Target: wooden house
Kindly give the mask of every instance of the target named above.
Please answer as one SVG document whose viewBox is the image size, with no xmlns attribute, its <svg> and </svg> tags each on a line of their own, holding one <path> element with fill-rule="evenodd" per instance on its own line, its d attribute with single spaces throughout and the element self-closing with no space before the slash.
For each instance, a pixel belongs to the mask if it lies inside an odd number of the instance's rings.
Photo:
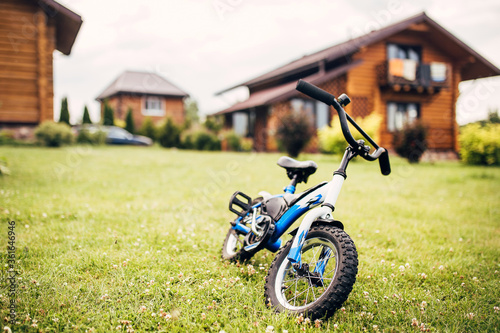
<svg viewBox="0 0 500 333">
<path fill-rule="evenodd" d="M 456 103 L 459 92 L 458 85 L 461 81 L 500 75 L 500 70 L 425 14 L 421 13 L 411 18 L 296 60 L 265 74 L 219 93 L 223 93 L 240 86 L 246 86 L 250 94 L 248 99 L 215 114 L 224 116 L 226 128 L 245 128 L 247 135 L 253 138 L 255 149 L 259 151 L 273 151 L 277 149 L 274 135 L 281 115 L 292 110 L 302 109 L 308 112 L 313 123 L 318 128 L 329 124 L 334 112 L 321 103 L 310 99 L 295 90 L 297 79 L 304 79 L 337 96 L 345 92 L 353 102 L 345 109 L 354 117 L 363 117 L 373 112 L 379 114 L 383 120 L 379 127 L 381 146 L 392 148 L 392 132 L 419 118 L 429 129 L 428 140 L 429 148 L 434 151 L 458 151 L 458 126 L 456 122 Z M 308 148 L 315 151 L 316 139 Z"/>
<path fill-rule="evenodd" d="M 1 0 L 0 5 L 0 127 L 18 130 L 22 129 L 27 132 L 42 121 L 53 120 L 53 53 L 55 48 L 65 55 L 69 55 L 82 23 L 81 17 L 67 8 L 52 0 Z"/>
<path fill-rule="evenodd" d="M 139 128 L 146 117 L 150 117 L 155 123 L 170 116 L 176 124 L 181 124 L 185 121 L 184 98 L 189 96 L 188 94 L 168 81 L 164 78 L 154 73 L 142 72 L 126 71 L 113 81 L 96 99 L 101 102 L 101 116 L 104 111 L 104 103 L 107 102 L 114 111 L 115 118 L 125 120 L 126 114 L 129 108 L 131 108 L 135 126 Z"/>
</svg>

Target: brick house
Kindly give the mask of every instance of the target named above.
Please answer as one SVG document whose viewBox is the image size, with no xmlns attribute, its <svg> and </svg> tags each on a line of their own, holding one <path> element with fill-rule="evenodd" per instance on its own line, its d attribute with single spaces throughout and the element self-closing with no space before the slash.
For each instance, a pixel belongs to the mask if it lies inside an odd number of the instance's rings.
<svg viewBox="0 0 500 333">
<path fill-rule="evenodd" d="M 165 79 L 157 74 L 145 72 L 126 71 L 115 80 L 96 98 L 101 104 L 101 118 L 104 110 L 104 101 L 106 100 L 113 109 L 115 117 L 124 121 L 128 109 L 131 107 L 135 126 L 139 128 L 146 117 L 150 117 L 155 122 L 170 117 L 178 124 L 182 124 L 185 118 L 184 99 L 189 96 L 188 94 Z"/>
<path fill-rule="evenodd" d="M 237 87 L 246 86 L 250 93 L 249 98 L 217 113 L 224 118 L 225 127 L 234 129 L 254 139 L 254 148 L 258 151 L 275 151 L 277 147 L 274 135 L 281 115 L 292 110 L 306 110 L 317 129 L 329 124 L 334 112 L 320 102 L 313 101 L 295 90 L 297 79 L 304 79 L 337 96 L 345 92 L 353 101 L 345 110 L 354 117 L 363 117 L 373 112 L 379 114 L 383 120 L 379 130 L 380 145 L 391 148 L 392 132 L 417 119 L 422 120 L 429 128 L 429 150 L 439 152 L 458 152 L 458 126 L 456 122 L 456 102 L 459 94 L 458 84 L 463 81 L 500 75 L 500 70 L 425 14 L 421 13 L 403 21 L 301 58 L 251 80 L 217 94 L 221 94 Z M 308 151 L 317 151 L 317 139 L 309 144 Z"/>
<path fill-rule="evenodd" d="M 53 53 L 56 49 L 66 55 L 70 54 L 74 43 L 82 23 L 81 17 L 67 8 L 52 0 L 1 0 L 0 6 L 0 129 L 12 129 L 20 136 L 29 136 L 35 126 L 46 120 L 53 120 Z"/>
</svg>

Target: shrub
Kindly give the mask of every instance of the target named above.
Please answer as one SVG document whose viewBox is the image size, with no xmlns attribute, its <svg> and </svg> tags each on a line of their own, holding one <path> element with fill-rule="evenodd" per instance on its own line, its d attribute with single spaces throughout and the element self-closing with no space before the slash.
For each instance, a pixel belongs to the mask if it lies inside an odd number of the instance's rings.
<svg viewBox="0 0 500 333">
<path fill-rule="evenodd" d="M 126 122 L 124 120 L 117 118 L 118 119 L 114 119 L 114 126 L 119 127 L 124 129 L 126 126 Z"/>
<path fill-rule="evenodd" d="M 46 121 L 41 124 L 35 131 L 35 135 L 39 142 L 44 145 L 50 147 L 58 147 L 65 144 L 69 144 L 73 143 L 74 137 L 72 132 L 71 127 L 64 123 L 55 123 L 52 121 Z"/>
<path fill-rule="evenodd" d="M 208 150 L 213 151 L 222 149 L 221 148 L 221 143 L 217 136 L 214 133 L 202 131 L 200 131 L 195 134 L 194 141 L 194 145 L 195 149 L 200 150 Z"/>
<path fill-rule="evenodd" d="M 393 146 L 397 154 L 402 157 L 407 159 L 411 163 L 418 163 L 421 157 L 427 148 L 427 128 L 423 125 L 421 121 L 416 121 L 411 124 L 407 124 L 403 129 L 395 131 L 393 134 Z"/>
<path fill-rule="evenodd" d="M 347 147 L 347 143 L 343 135 L 338 117 L 337 115 L 332 119 L 330 127 L 324 127 L 318 130 L 318 135 L 320 150 L 325 153 L 342 155 Z M 356 118 L 355 120 L 365 132 L 377 142 L 379 140 L 378 135 L 381 122 L 381 117 L 377 114 L 371 113 L 370 115 L 364 118 Z M 360 133 L 356 129 L 351 126 L 351 132 L 356 139 L 362 138 Z"/>
<path fill-rule="evenodd" d="M 135 132 L 135 126 L 133 116 L 132 114 L 133 112 L 132 108 L 129 107 L 127 111 L 125 122 L 125 130 L 126 130 L 132 134 L 136 133 Z"/>
<path fill-rule="evenodd" d="M 204 123 L 204 127 L 209 131 L 211 131 L 217 134 L 223 127 L 223 119 L 219 116 L 210 116 L 209 118 L 208 116 Z"/>
<path fill-rule="evenodd" d="M 87 106 L 85 105 L 84 107 L 84 111 L 82 120 L 82 124 L 92 124 L 92 123 Z"/>
<path fill-rule="evenodd" d="M 233 131 L 228 131 L 224 133 L 223 134 L 223 140 L 225 140 L 227 144 L 227 149 L 230 151 L 241 151 L 242 149 L 242 138 L 237 134 Z"/>
<path fill-rule="evenodd" d="M 195 149 L 194 142 L 194 137 L 193 133 L 186 131 L 182 133 L 181 138 L 181 143 L 180 148 L 185 149 Z"/>
<path fill-rule="evenodd" d="M 461 158 L 466 164 L 481 165 L 500 165 L 500 124 L 491 123 L 483 126 L 476 123 L 467 125 L 461 128 L 459 138 L 461 148 L 460 151 Z"/>
<path fill-rule="evenodd" d="M 245 152 L 249 152 L 252 151 L 253 147 L 253 139 L 251 138 L 242 138 L 241 143 L 241 150 Z"/>
<path fill-rule="evenodd" d="M 99 130 L 95 131 L 91 131 L 90 129 L 84 127 L 83 126 L 78 134 L 76 141 L 83 144 L 101 145 L 105 143 L 107 135 L 106 132 Z"/>
<path fill-rule="evenodd" d="M 62 100 L 61 105 L 61 109 L 60 114 L 59 123 L 65 123 L 68 125 L 70 125 L 70 116 L 68 106 L 67 98 L 65 96 Z"/>
<path fill-rule="evenodd" d="M 14 131 L 8 130 L 1 130 L 0 133 L 0 145 L 6 145 L 14 143 L 16 141 L 14 135 Z"/>
<path fill-rule="evenodd" d="M 184 132 L 181 137 L 181 148 L 185 149 L 206 150 L 221 150 L 221 142 L 215 134 L 204 129 L 198 129 Z"/>
<path fill-rule="evenodd" d="M 103 125 L 108 126 L 113 126 L 115 125 L 114 116 L 114 112 L 107 100 L 104 100 L 104 108 L 103 121 Z"/>
<path fill-rule="evenodd" d="M 154 124 L 152 119 L 150 117 L 146 117 L 143 122 L 141 127 L 138 134 L 151 138 L 152 140 L 156 140 L 156 133 L 157 131 Z"/>
<path fill-rule="evenodd" d="M 180 142 L 181 128 L 175 124 L 171 118 L 167 118 L 167 119 L 164 125 L 159 127 L 157 139 L 161 146 L 166 147 L 180 147 Z"/>
<path fill-rule="evenodd" d="M 313 126 L 309 118 L 305 112 L 289 112 L 280 118 L 281 123 L 277 126 L 276 137 L 279 145 L 292 157 L 297 157 L 298 155 L 311 139 L 314 134 Z"/>
</svg>

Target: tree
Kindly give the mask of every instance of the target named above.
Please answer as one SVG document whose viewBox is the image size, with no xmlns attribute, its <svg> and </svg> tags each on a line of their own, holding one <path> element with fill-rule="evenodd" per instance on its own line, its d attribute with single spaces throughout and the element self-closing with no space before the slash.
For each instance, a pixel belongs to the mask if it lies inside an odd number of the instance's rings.
<svg viewBox="0 0 500 333">
<path fill-rule="evenodd" d="M 184 103 L 185 113 L 185 121 L 184 128 L 189 128 L 194 123 L 198 123 L 199 119 L 198 112 L 199 111 L 198 106 L 196 100 L 195 100 L 191 98 L 187 98 Z"/>
<path fill-rule="evenodd" d="M 276 134 L 276 138 L 281 145 L 291 157 L 297 157 L 310 140 L 314 134 L 313 127 L 309 118 L 304 111 L 300 112 L 290 112 L 281 117 L 281 122 L 278 126 Z"/>
<path fill-rule="evenodd" d="M 157 139 L 161 146 L 166 147 L 180 147 L 180 141 L 181 129 L 174 123 L 170 117 L 168 117 L 164 125 L 159 129 L 158 137 Z"/>
<path fill-rule="evenodd" d="M 151 118 L 150 117 L 146 117 L 143 122 L 139 131 L 140 134 L 147 137 L 151 138 L 152 140 L 156 140 L 157 135 L 156 134 L 156 129 L 154 124 Z"/>
<path fill-rule="evenodd" d="M 205 128 L 215 133 L 216 135 L 223 127 L 223 119 L 219 116 L 210 116 L 208 117 L 207 117 L 204 123 Z"/>
<path fill-rule="evenodd" d="M 135 127 L 134 123 L 133 114 L 132 116 L 133 111 L 131 107 L 129 107 L 127 111 L 126 117 L 125 121 L 126 121 L 125 129 L 129 132 L 133 134 L 135 133 Z"/>
<path fill-rule="evenodd" d="M 85 105 L 84 107 L 84 111 L 82 120 L 82 124 L 92 124 L 92 123 L 87 106 Z"/>
<path fill-rule="evenodd" d="M 488 112 L 488 122 L 491 123 L 496 124 L 500 123 L 499 109 L 490 109 Z"/>
<path fill-rule="evenodd" d="M 114 112 L 110 105 L 109 105 L 107 100 L 105 100 L 104 103 L 104 110 L 103 121 L 103 125 L 108 126 L 114 126 Z"/>
<path fill-rule="evenodd" d="M 67 96 L 62 99 L 61 105 L 61 109 L 59 121 L 61 123 L 65 123 L 68 125 L 70 125 L 70 116 L 68 108 Z"/>
</svg>

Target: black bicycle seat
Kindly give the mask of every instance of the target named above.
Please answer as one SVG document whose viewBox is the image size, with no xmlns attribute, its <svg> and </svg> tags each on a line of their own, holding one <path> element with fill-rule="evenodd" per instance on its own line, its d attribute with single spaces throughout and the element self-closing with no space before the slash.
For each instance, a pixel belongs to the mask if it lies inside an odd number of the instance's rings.
<svg viewBox="0 0 500 333">
<path fill-rule="evenodd" d="M 299 183 L 303 181 L 306 183 L 309 176 L 315 173 L 318 167 L 314 161 L 298 161 L 287 156 L 283 156 L 279 158 L 277 163 L 279 166 L 285 168 L 287 172 L 288 178 L 292 179 L 294 175 L 297 175 L 297 182 Z"/>
</svg>

